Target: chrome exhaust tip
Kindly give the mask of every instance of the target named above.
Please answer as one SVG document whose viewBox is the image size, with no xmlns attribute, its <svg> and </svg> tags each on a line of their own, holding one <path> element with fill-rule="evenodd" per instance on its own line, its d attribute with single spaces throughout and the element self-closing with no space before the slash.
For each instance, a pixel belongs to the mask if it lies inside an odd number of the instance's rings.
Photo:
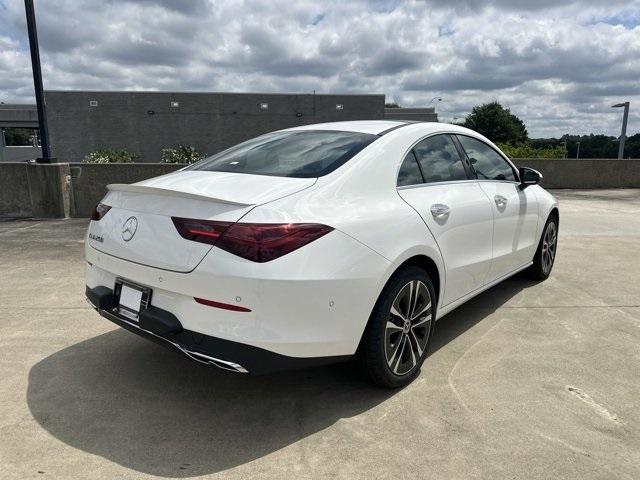
<svg viewBox="0 0 640 480">
<path fill-rule="evenodd" d="M 192 359 L 198 362 L 216 366 L 217 367 L 222 369 L 239 373 L 249 373 L 246 369 L 240 365 L 236 363 L 215 358 L 205 354 L 198 352 L 188 350 L 176 344 L 173 344 L 186 355 Z"/>
<path fill-rule="evenodd" d="M 139 325 L 128 319 L 117 315 L 111 312 L 97 308 L 92 302 L 88 301 L 90 305 L 104 317 L 113 319 L 126 324 L 146 334 L 151 335 L 166 342 L 191 359 L 199 363 L 208 365 L 212 365 L 218 368 L 229 371 L 239 373 L 249 373 L 247 369 L 236 363 L 216 358 L 202 353 L 189 350 L 181 345 L 151 331 L 141 328 Z"/>
</svg>

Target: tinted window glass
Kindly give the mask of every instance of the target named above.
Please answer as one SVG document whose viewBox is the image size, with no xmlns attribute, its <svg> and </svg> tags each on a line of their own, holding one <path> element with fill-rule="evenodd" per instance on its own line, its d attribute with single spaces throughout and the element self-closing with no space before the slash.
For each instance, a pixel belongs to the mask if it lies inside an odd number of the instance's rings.
<svg viewBox="0 0 640 480">
<path fill-rule="evenodd" d="M 467 175 L 458 152 L 451 138 L 447 135 L 438 135 L 426 139 L 422 141 L 414 147 L 414 151 L 419 162 L 426 182 L 437 182 L 461 180 L 467 180 Z"/>
<path fill-rule="evenodd" d="M 423 178 L 413 151 L 410 151 L 405 158 L 399 171 L 397 185 L 400 186 L 414 185 L 423 183 Z"/>
<path fill-rule="evenodd" d="M 476 139 L 465 136 L 458 136 L 458 137 L 479 179 L 501 180 L 514 181 L 516 180 L 513 170 L 503 157 L 490 147 L 484 143 Z"/>
<path fill-rule="evenodd" d="M 201 170 L 303 178 L 324 176 L 345 163 L 377 138 L 375 135 L 353 132 L 331 131 L 292 131 L 272 133 L 250 140 L 203 160 L 188 168 L 190 170 Z"/>
</svg>

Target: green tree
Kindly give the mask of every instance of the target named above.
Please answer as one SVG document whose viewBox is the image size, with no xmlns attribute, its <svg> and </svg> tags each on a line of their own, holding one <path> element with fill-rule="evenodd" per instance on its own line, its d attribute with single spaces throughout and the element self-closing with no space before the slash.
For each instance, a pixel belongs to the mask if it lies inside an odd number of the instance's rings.
<svg viewBox="0 0 640 480">
<path fill-rule="evenodd" d="M 627 137 L 626 139 L 624 155 L 624 158 L 631 158 L 635 159 L 640 158 L 640 133 L 635 133 L 637 134 Z"/>
<path fill-rule="evenodd" d="M 496 101 L 474 107 L 471 112 L 465 119 L 462 125 L 475 131 L 485 136 L 494 142 L 508 143 L 513 145 L 527 141 L 528 135 L 524 122 L 501 105 Z"/>
</svg>

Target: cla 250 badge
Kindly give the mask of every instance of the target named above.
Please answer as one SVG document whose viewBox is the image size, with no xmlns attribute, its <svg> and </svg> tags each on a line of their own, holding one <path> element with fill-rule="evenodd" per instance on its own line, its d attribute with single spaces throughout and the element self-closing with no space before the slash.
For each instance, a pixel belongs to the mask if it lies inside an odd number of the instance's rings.
<svg viewBox="0 0 640 480">
<path fill-rule="evenodd" d="M 98 242 L 103 243 L 104 241 L 103 237 L 90 233 L 89 234 L 89 238 Z"/>
</svg>

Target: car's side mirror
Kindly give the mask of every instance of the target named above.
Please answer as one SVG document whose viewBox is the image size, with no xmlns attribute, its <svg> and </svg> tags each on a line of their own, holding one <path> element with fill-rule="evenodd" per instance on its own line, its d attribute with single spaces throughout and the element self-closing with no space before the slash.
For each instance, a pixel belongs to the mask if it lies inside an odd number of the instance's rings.
<svg viewBox="0 0 640 480">
<path fill-rule="evenodd" d="M 540 183 L 543 178 L 541 173 L 533 169 L 526 167 L 519 168 L 520 185 L 522 189 L 523 189 L 530 185 L 535 185 Z"/>
</svg>

